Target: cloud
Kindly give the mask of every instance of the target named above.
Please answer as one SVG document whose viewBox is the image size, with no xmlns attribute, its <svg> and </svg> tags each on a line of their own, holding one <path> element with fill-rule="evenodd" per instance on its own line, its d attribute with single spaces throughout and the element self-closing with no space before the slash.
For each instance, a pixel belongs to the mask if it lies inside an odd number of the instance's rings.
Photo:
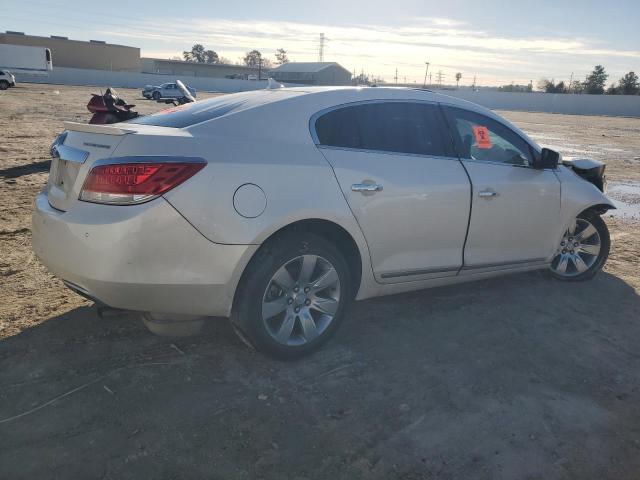
<svg viewBox="0 0 640 480">
<path fill-rule="evenodd" d="M 100 32 L 104 35 L 131 39 L 141 43 L 143 53 L 164 52 L 163 56 L 177 55 L 197 42 L 214 49 L 221 55 L 234 59 L 246 51 L 256 48 L 269 56 L 278 48 L 285 48 L 292 60 L 307 61 L 316 59 L 320 31 L 327 37 L 325 59 L 338 61 L 351 70 L 362 70 L 391 79 L 398 67 L 400 75 L 416 80 L 423 77 L 426 60 L 430 62 L 435 73 L 438 69 L 447 70 L 448 78 L 452 78 L 456 71 L 463 71 L 467 80 L 475 73 L 486 83 L 520 82 L 545 76 L 558 76 L 548 71 L 569 75 L 570 69 L 585 71 L 597 63 L 607 63 L 613 71 L 631 70 L 630 59 L 640 57 L 640 51 L 604 48 L 593 40 L 575 38 L 511 37 L 477 29 L 470 25 L 453 19 L 416 17 L 398 27 L 362 24 L 337 26 L 298 22 L 218 19 L 152 19 L 136 23 L 134 29 L 125 25 Z"/>
</svg>

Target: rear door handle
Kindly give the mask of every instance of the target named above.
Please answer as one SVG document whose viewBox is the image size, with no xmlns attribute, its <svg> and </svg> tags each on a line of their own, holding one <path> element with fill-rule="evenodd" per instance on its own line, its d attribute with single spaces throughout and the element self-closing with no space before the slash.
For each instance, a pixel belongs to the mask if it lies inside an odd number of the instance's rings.
<svg viewBox="0 0 640 480">
<path fill-rule="evenodd" d="M 355 192 L 368 193 L 372 193 L 382 191 L 383 189 L 382 185 L 371 183 L 361 183 L 357 184 L 353 184 L 350 189 Z"/>
<path fill-rule="evenodd" d="M 487 189 L 488 190 L 479 191 L 478 196 L 483 198 L 488 199 L 499 196 L 499 193 L 493 190 Z"/>
</svg>

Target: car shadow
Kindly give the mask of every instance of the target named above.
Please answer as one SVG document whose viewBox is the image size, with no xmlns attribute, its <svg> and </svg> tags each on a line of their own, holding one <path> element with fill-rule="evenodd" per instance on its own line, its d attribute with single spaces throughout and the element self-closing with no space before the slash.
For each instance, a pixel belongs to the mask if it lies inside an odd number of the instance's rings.
<svg viewBox="0 0 640 480">
<path fill-rule="evenodd" d="M 0 170 L 0 178 L 12 179 L 27 175 L 38 173 L 47 172 L 50 170 L 51 160 L 45 160 L 17 166 L 8 167 Z"/>
<path fill-rule="evenodd" d="M 210 321 L 201 335 L 185 338 L 165 338 L 152 335 L 129 313 L 100 319 L 91 307 L 78 308 L 0 342 L 0 478 L 48 476 L 54 470 L 63 477 L 150 478 L 254 477 L 357 478 L 406 478 L 567 477 L 631 478 L 640 468 L 636 436 L 640 418 L 639 338 L 640 298 L 630 284 L 603 272 L 590 282 L 561 283 L 537 272 L 357 302 L 334 340 L 312 356 L 295 362 L 276 362 L 243 346 L 226 321 Z"/>
</svg>

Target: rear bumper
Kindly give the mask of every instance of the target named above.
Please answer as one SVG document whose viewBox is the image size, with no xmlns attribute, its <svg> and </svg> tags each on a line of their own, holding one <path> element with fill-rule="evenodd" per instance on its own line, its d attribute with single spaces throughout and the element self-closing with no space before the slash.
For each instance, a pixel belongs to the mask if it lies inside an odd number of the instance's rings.
<svg viewBox="0 0 640 480">
<path fill-rule="evenodd" d="M 43 264 L 54 274 L 87 296 L 115 308 L 150 312 L 195 315 L 226 316 L 230 314 L 234 293 L 242 271 L 257 248 L 255 245 L 220 245 L 207 240 L 162 198 L 140 205 L 122 207 L 76 202 L 68 212 L 62 212 L 51 207 L 44 192 L 36 200 L 32 221 L 34 251 Z"/>
</svg>

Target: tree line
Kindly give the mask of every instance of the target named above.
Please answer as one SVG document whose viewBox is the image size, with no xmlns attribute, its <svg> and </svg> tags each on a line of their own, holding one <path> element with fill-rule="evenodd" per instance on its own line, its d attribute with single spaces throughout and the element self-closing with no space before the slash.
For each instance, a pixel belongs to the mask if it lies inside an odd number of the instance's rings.
<svg viewBox="0 0 640 480">
<path fill-rule="evenodd" d="M 255 49 L 248 52 L 241 58 L 242 63 L 248 67 L 261 68 L 271 68 L 274 64 L 279 65 L 290 62 L 286 50 L 281 48 L 275 51 L 275 60 L 273 61 L 268 58 L 264 57 L 260 51 Z M 189 62 L 207 64 L 232 64 L 231 60 L 220 56 L 213 50 L 207 49 L 201 44 L 194 44 L 190 51 L 183 51 L 183 60 Z"/>
<path fill-rule="evenodd" d="M 569 83 L 562 81 L 556 82 L 543 78 L 538 83 L 538 89 L 547 93 L 558 93 L 563 94 L 567 93 L 588 94 L 629 95 L 640 95 L 640 83 L 638 75 L 632 70 L 619 79 L 617 83 L 613 83 L 607 88 L 606 83 L 609 76 L 602 65 L 596 65 L 591 73 L 586 77 L 585 81 L 576 80 Z"/>
</svg>

